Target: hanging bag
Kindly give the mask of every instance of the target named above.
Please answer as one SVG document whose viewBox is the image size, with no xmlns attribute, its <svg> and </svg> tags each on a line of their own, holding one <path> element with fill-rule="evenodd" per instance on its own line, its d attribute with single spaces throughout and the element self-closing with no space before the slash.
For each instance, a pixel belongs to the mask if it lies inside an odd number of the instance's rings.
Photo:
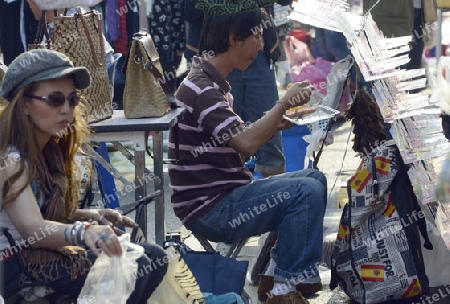
<svg viewBox="0 0 450 304">
<path fill-rule="evenodd" d="M 450 0 L 437 0 L 437 7 L 440 8 L 450 8 Z"/>
<path fill-rule="evenodd" d="M 163 75 L 163 70 L 159 60 L 159 56 L 151 36 L 145 29 L 142 29 L 133 35 L 131 47 L 123 69 L 126 74 L 126 78 L 123 99 L 124 114 L 126 118 L 158 117 L 164 115 L 169 109 L 169 103 L 174 101 L 173 94 Z"/>
<path fill-rule="evenodd" d="M 54 17 L 54 28 L 52 36 L 53 45 L 53 49 L 62 53 L 69 57 L 76 67 L 83 66 L 87 68 L 91 75 L 91 84 L 88 89 L 82 90 L 85 110 L 84 116 L 87 123 L 96 122 L 111 117 L 113 113 L 112 101 L 111 99 L 108 73 L 106 63 L 105 49 L 102 28 L 102 15 L 95 11 L 88 12 L 83 14 L 80 7 L 73 16 L 58 16 Z"/>
<path fill-rule="evenodd" d="M 47 26 L 47 16 L 46 18 L 47 12 L 43 11 L 39 14 L 41 14 L 38 25 L 35 39 L 33 43 L 32 44 L 28 44 L 28 50 L 47 48 L 48 49 L 52 49 L 52 41 L 51 41 Z M 45 44 L 40 43 L 43 41 L 43 40 L 45 36 Z"/>
<path fill-rule="evenodd" d="M 381 145 L 369 154 L 364 156 L 358 169 L 348 182 L 347 188 L 349 200 L 343 211 L 332 256 L 331 279 L 330 288 L 334 289 L 338 284 L 349 297 L 358 303 L 370 304 L 396 300 L 400 303 L 405 299 L 412 300 L 429 293 L 429 282 L 425 272 L 425 268 L 421 248 L 419 231 L 425 240 L 424 247 L 432 250 L 432 246 L 428 238 L 424 217 L 414 193 L 404 164 L 395 146 Z"/>
<path fill-rule="evenodd" d="M 437 21 L 438 17 L 437 12 L 437 4 L 436 0 L 422 0 L 423 16 L 424 22 L 427 23 Z"/>
</svg>

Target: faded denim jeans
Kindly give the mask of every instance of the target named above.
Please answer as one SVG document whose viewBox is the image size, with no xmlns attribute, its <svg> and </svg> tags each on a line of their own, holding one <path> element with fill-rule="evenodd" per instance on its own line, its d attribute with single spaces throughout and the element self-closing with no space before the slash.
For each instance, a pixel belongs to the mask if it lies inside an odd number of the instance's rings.
<svg viewBox="0 0 450 304">
<path fill-rule="evenodd" d="M 313 169 L 307 169 L 253 181 L 249 184 L 236 188 L 226 196 L 208 213 L 193 223 L 190 229 L 196 234 L 216 242 L 229 242 L 262 234 L 266 232 L 278 230 L 278 238 L 276 248 L 272 249 L 272 254 L 277 263 L 275 270 L 275 281 L 282 282 L 289 280 L 294 284 L 303 283 L 315 283 L 320 281 L 317 265 L 321 262 L 323 237 L 323 222 L 327 201 L 327 183 L 326 178 L 320 171 Z"/>
</svg>

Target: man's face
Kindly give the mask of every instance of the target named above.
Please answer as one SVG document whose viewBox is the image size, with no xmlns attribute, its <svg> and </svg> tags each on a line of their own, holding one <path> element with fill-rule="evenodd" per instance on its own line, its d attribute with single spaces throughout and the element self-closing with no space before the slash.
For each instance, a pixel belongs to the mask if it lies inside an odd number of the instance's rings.
<svg viewBox="0 0 450 304">
<path fill-rule="evenodd" d="M 246 70 L 248 67 L 258 55 L 259 52 L 263 50 L 264 44 L 262 35 L 262 31 L 258 31 L 238 43 L 238 47 L 237 54 L 239 57 L 239 64 L 235 67 L 241 70 Z"/>
</svg>

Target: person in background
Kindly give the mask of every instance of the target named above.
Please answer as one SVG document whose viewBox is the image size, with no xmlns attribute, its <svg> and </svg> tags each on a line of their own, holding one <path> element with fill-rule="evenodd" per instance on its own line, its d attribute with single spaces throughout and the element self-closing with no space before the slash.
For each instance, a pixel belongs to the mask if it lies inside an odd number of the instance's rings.
<svg viewBox="0 0 450 304">
<path fill-rule="evenodd" d="M 181 9 L 182 15 L 187 24 L 186 33 L 186 46 L 184 52 L 184 57 L 186 58 L 188 65 L 188 69 L 189 71 L 192 61 L 192 57 L 199 54 L 199 46 L 202 29 L 204 13 L 201 11 L 196 9 L 195 6 L 198 0 L 181 0 Z"/>
<path fill-rule="evenodd" d="M 231 93 L 233 96 L 233 110 L 247 123 L 253 123 L 262 117 L 266 111 L 270 110 L 278 98 L 278 91 L 275 74 L 275 63 L 280 57 L 282 52 L 273 18 L 274 16 L 274 7 L 272 5 L 266 8 L 267 12 L 267 19 L 261 24 L 263 31 L 264 48 L 246 70 L 235 69 L 226 77 L 231 87 Z M 256 151 L 255 158 L 255 165 L 254 169 L 255 175 L 264 177 L 284 173 L 286 169 L 286 162 L 282 147 L 281 132 L 276 132 L 271 140 L 266 143 Z M 281 5 L 291 5 L 293 0 L 280 0 L 276 2 Z"/>
<path fill-rule="evenodd" d="M 137 227 L 135 222 L 117 211 L 109 209 L 78 209 L 78 187 L 80 182 L 75 156 L 89 130 L 83 121 L 78 90 L 88 88 L 91 80 L 88 70 L 83 67 L 74 67 L 68 57 L 61 53 L 45 49 L 37 49 L 20 54 L 8 67 L 0 91 L 0 95 L 8 102 L 0 113 L 0 128 L 2 132 L 0 143 L 1 166 L 0 179 L 4 181 L 2 194 L 0 198 L 0 218 L 2 226 L 8 229 L 0 235 L 0 249 L 4 267 L 3 280 L 5 284 L 3 297 L 7 299 L 21 289 L 25 281 L 42 283 L 57 292 L 76 298 L 82 289 L 87 275 L 100 251 L 110 256 L 121 256 L 123 252 L 116 233 L 121 233 L 116 226 Z M 139 269 L 144 274 L 137 276 L 135 287 L 127 303 L 145 303 L 162 280 L 167 270 L 166 263 L 147 272 L 154 259 L 166 258 L 164 251 L 156 245 L 142 244 L 146 254 L 137 260 Z M 14 248 L 25 242 L 30 245 L 25 248 Z M 61 136 L 61 130 L 69 127 L 70 131 Z"/>
<path fill-rule="evenodd" d="M 289 64 L 286 53 L 285 44 L 286 38 L 289 33 L 294 29 L 294 21 L 290 20 L 289 16 L 293 9 L 290 5 L 281 5 L 275 2 L 274 7 L 274 24 L 276 28 L 281 54 L 277 61 L 275 62 L 276 76 L 277 82 L 280 88 L 286 88 L 288 84 L 292 82 L 292 79 L 290 75 L 290 69 Z"/>
<path fill-rule="evenodd" d="M 254 180 L 250 171 L 244 167 L 243 157 L 252 155 L 266 143 L 278 132 L 294 125 L 282 118 L 287 109 L 308 103 L 313 88 L 307 83 L 294 83 L 282 98 L 275 97 L 267 113 L 250 125 L 246 124 L 231 106 L 233 99 L 230 86 L 226 79 L 233 69 L 247 70 L 258 57 L 258 53 L 262 52 L 264 43 L 261 24 L 268 16 L 262 9 L 258 9 L 225 16 L 206 16 L 204 23 L 205 30 L 199 50 L 202 57 L 194 56 L 189 74 L 183 81 L 176 93 L 177 105 L 186 110 L 170 133 L 168 158 L 177 158 L 179 162 L 169 165 L 170 184 L 173 191 L 171 201 L 176 215 L 189 230 L 213 242 L 229 242 L 278 230 L 278 242 L 271 252 L 275 265 L 271 275 L 273 286 L 265 291 L 268 304 L 308 304 L 302 293 L 313 294 L 322 288 L 318 267 L 322 257 L 323 221 L 327 199 L 327 184 L 325 176 L 319 170 L 309 169 Z"/>
<path fill-rule="evenodd" d="M 371 13 L 374 20 L 379 28 L 383 33 L 385 37 L 395 37 L 412 35 L 413 39 L 410 46 L 410 54 L 409 52 L 410 62 L 403 68 L 410 69 L 417 69 L 421 67 L 422 63 L 422 56 L 424 49 L 423 14 L 423 10 L 421 0 L 398 0 L 396 1 L 381 1 L 372 9 Z M 363 0 L 363 9 L 364 13 L 376 4 L 377 0 Z"/>
<path fill-rule="evenodd" d="M 178 0 L 155 0 L 153 3 L 152 12 L 149 18 L 149 28 L 156 48 L 160 57 L 160 62 L 164 72 L 164 77 L 173 91 L 175 91 L 177 87 L 177 81 L 176 72 L 181 62 L 183 52 L 185 48 L 185 23 L 181 12 L 180 5 Z"/>
<path fill-rule="evenodd" d="M 27 50 L 28 44 L 32 44 L 35 39 L 38 26 L 38 17 L 34 15 L 30 7 L 29 1 L 8 1 L 0 0 L 0 47 L 2 51 L 4 64 L 8 65 L 20 54 Z"/>
</svg>

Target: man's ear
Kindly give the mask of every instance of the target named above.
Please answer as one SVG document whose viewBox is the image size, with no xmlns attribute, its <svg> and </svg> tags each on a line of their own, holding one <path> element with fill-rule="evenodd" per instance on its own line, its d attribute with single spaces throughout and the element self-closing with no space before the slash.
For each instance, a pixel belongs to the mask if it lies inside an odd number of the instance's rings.
<svg viewBox="0 0 450 304">
<path fill-rule="evenodd" d="M 229 46 L 234 46 L 237 42 L 238 40 L 236 34 L 232 33 L 229 36 Z"/>
</svg>

